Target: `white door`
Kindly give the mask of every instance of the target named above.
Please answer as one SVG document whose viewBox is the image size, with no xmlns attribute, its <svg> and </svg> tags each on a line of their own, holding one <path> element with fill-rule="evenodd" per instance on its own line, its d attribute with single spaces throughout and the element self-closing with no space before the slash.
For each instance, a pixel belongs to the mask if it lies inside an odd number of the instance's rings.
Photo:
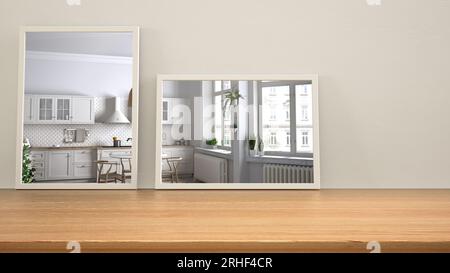
<svg viewBox="0 0 450 273">
<path fill-rule="evenodd" d="M 24 101 L 24 120 L 24 124 L 29 124 L 33 123 L 34 113 L 33 114 L 34 108 L 33 101 L 34 103 L 34 101 L 32 96 L 25 96 Z"/>
<path fill-rule="evenodd" d="M 72 123 L 83 124 L 92 124 L 95 122 L 94 103 L 94 99 L 89 97 L 73 97 L 72 100 Z"/>
<path fill-rule="evenodd" d="M 51 151 L 48 155 L 48 179 L 67 179 L 72 177 L 72 151 Z"/>
<path fill-rule="evenodd" d="M 37 114 L 36 121 L 40 123 L 49 123 L 53 121 L 55 117 L 54 114 L 54 101 L 53 97 L 37 97 L 37 105 L 38 109 Z"/>
<path fill-rule="evenodd" d="M 71 117 L 71 98 L 69 97 L 57 97 L 54 102 L 55 106 L 55 111 L 56 115 L 55 119 L 57 123 L 70 123 Z"/>
</svg>

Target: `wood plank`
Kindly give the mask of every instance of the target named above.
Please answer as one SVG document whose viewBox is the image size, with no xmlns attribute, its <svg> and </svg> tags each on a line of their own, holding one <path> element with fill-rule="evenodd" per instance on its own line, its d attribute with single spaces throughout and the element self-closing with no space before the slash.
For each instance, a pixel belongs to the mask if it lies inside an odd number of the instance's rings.
<svg viewBox="0 0 450 273">
<path fill-rule="evenodd" d="M 149 190 L 129 191 L 26 191 L 0 190 L 0 252 L 47 252 L 66 252 L 67 241 L 79 241 L 84 252 L 251 252 L 368 252 L 366 246 L 369 241 L 380 241 L 383 252 L 450 252 L 450 190 L 342 190 L 296 191 L 160 191 Z"/>
</svg>

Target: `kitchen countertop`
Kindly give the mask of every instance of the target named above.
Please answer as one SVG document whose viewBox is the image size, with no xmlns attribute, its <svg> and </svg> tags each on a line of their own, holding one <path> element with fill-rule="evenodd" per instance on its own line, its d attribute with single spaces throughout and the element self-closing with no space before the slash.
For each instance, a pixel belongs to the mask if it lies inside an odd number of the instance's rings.
<svg viewBox="0 0 450 273">
<path fill-rule="evenodd" d="M 130 149 L 133 147 L 129 146 L 116 147 L 110 146 L 65 146 L 53 147 L 55 146 L 47 147 L 33 147 L 32 145 L 31 150 L 39 151 L 37 150 L 84 150 L 89 149 L 106 150 L 115 149 L 113 150 L 122 149 Z"/>
<path fill-rule="evenodd" d="M 183 145 L 162 145 L 162 148 L 193 148 L 193 146 Z"/>
</svg>

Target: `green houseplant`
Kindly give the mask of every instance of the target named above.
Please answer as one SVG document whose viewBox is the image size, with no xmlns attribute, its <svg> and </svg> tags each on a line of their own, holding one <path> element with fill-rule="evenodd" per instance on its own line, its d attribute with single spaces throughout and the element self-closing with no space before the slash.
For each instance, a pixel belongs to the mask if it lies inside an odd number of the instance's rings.
<svg viewBox="0 0 450 273">
<path fill-rule="evenodd" d="M 224 113 L 226 109 L 228 107 L 234 107 L 238 105 L 239 104 L 239 100 L 244 98 L 240 93 L 239 89 L 235 88 L 232 88 L 232 89 L 224 93 L 224 97 L 225 97 L 223 108 L 224 108 Z"/>
<path fill-rule="evenodd" d="M 206 140 L 206 145 L 211 146 L 213 148 L 215 148 L 217 144 L 217 139 L 215 138 L 211 138 L 213 139 Z"/>
<path fill-rule="evenodd" d="M 224 93 L 224 97 L 225 99 L 223 105 L 223 114 L 225 117 L 225 113 L 228 107 L 232 111 L 233 127 L 233 129 L 237 129 L 238 127 L 237 121 L 237 117 L 234 112 L 234 108 L 239 105 L 239 100 L 244 98 L 240 93 L 239 89 L 238 89 L 234 87 Z"/>
<path fill-rule="evenodd" d="M 31 183 L 35 182 L 34 174 L 36 170 L 31 165 L 31 159 L 30 157 L 31 147 L 28 141 L 26 139 L 23 144 L 23 148 L 22 169 L 22 183 Z"/>
<path fill-rule="evenodd" d="M 250 156 L 255 156 L 256 154 L 256 149 L 255 151 L 256 145 L 256 138 L 252 137 L 248 140 L 249 149 L 250 153 Z"/>
</svg>

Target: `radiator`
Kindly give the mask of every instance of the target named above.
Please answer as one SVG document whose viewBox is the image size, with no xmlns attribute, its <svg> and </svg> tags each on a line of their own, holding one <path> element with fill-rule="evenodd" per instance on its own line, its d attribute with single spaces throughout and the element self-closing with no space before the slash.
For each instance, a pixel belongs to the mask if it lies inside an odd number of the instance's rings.
<svg viewBox="0 0 450 273">
<path fill-rule="evenodd" d="M 264 164 L 263 169 L 263 182 L 266 183 L 313 183 L 314 179 L 313 178 L 313 167 L 309 166 L 288 165 L 276 164 Z"/>
<path fill-rule="evenodd" d="M 194 179 L 206 183 L 227 183 L 228 181 L 227 175 L 228 171 L 227 166 L 227 160 L 217 157 L 207 155 L 199 153 L 195 153 L 194 158 Z"/>
</svg>

